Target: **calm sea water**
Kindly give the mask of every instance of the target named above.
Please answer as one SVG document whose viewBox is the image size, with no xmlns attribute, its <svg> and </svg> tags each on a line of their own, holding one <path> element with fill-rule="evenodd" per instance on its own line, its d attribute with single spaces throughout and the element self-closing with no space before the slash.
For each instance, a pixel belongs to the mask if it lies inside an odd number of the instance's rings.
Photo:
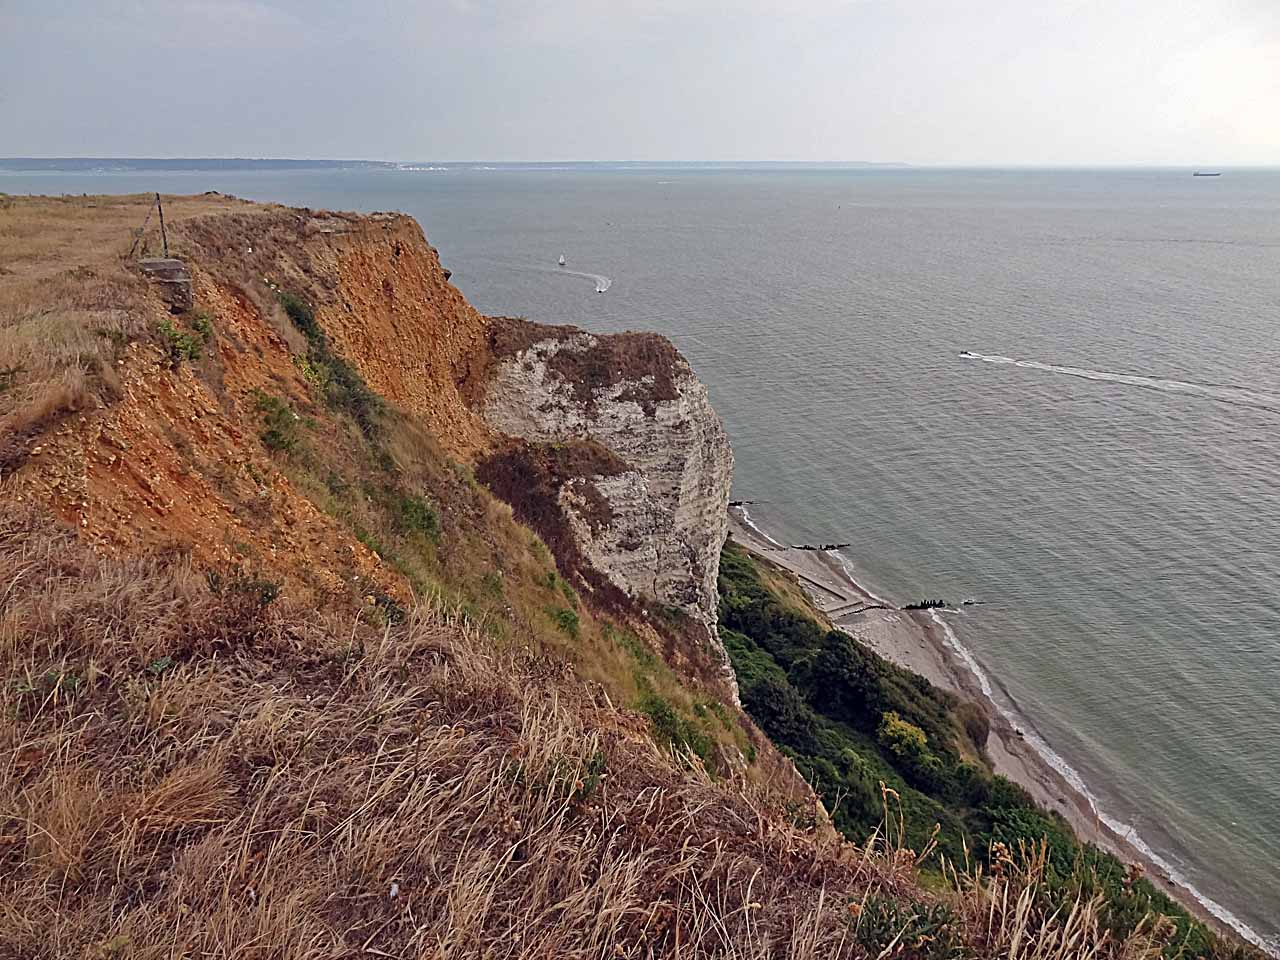
<svg viewBox="0 0 1280 960">
<path fill-rule="evenodd" d="M 1189 171 L 853 171 L 599 170 L 152 174 L 0 176 L 0 192 L 222 192 L 317 207 L 402 210 L 419 217 L 460 287 L 481 310 L 604 330 L 657 329 L 674 339 L 708 385 L 738 454 L 735 495 L 762 501 L 753 512 L 784 539 L 854 542 L 848 560 L 873 589 L 898 601 L 927 597 L 983 599 L 950 624 L 1030 724 L 1083 777 L 1107 814 L 1130 828 L 1199 890 L 1263 936 L 1280 937 L 1280 696 L 1280 171 L 1229 171 L 1220 178 L 1192 178 Z"/>
</svg>

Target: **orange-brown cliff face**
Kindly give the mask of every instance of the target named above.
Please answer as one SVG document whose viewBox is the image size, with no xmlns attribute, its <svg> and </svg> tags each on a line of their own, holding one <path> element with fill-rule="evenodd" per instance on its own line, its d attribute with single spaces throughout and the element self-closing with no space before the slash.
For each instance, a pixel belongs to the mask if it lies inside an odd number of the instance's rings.
<svg viewBox="0 0 1280 960">
<path fill-rule="evenodd" d="M 247 271 L 259 272 L 274 285 L 310 300 L 319 322 L 339 353 L 351 359 L 371 388 L 396 407 L 420 419 L 444 447 L 461 455 L 470 454 L 488 443 L 489 431 L 464 401 L 458 386 L 486 361 L 486 321 L 451 284 L 436 252 L 412 217 L 379 213 L 368 217 L 283 210 L 244 218 L 242 231 L 225 216 L 197 220 L 184 227 L 183 234 L 215 256 L 206 261 L 214 278 L 228 285 L 257 279 Z M 228 259 L 225 243 L 229 228 L 253 254 Z"/>
<path fill-rule="evenodd" d="M 720 428 L 688 366 L 659 338 L 598 338 L 481 317 L 460 295 L 415 221 L 396 215 L 352 216 L 266 206 L 215 196 L 165 200 L 170 247 L 182 270 L 148 274 L 128 252 L 151 197 L 0 200 L 0 506 L 17 516 L 31 509 L 56 515 L 102 558 L 160 555 L 220 583 L 276 584 L 286 600 L 327 613 L 357 608 L 394 623 L 424 595 L 461 612 L 502 641 L 562 658 L 619 704 L 658 703 L 708 745 L 703 757 L 726 774 L 743 775 L 826 822 L 820 806 L 796 771 L 734 705 L 736 689 L 703 619 L 679 615 L 679 577 L 700 588 L 689 609 L 709 611 L 705 584 L 714 582 L 731 459 Z M 567 337 L 576 338 L 538 388 L 564 414 L 582 408 L 581 430 L 506 435 L 500 384 L 522 360 L 512 335 L 543 352 Z M 691 455 L 661 458 L 662 480 L 640 448 L 587 436 L 601 412 L 640 416 L 648 450 L 666 423 Z M 688 555 L 660 563 L 620 562 L 641 551 L 629 541 L 665 526 L 699 528 Z M 191 287 L 176 298 L 169 278 L 188 275 Z M 140 245 L 155 253 L 154 231 Z"/>
<path fill-rule="evenodd" d="M 32 201 L 16 211 L 49 244 L 28 255 L 6 251 L 2 299 L 19 321 L 6 327 L 0 347 L 0 371 L 10 371 L 0 402 L 0 470 L 7 498 L 45 504 L 79 529 L 83 538 L 109 553 L 159 547 L 189 550 L 198 566 L 215 567 L 246 563 L 292 581 L 307 595 L 374 590 L 407 597 L 405 578 L 349 532 L 313 491 L 299 491 L 262 437 L 271 402 L 281 404 L 304 427 L 309 448 L 337 449 L 344 444 L 341 429 L 318 403 L 307 343 L 276 304 L 276 291 L 287 290 L 313 304 L 336 353 L 350 357 L 372 389 L 420 422 L 422 430 L 446 450 L 462 455 L 485 444 L 489 432 L 461 399 L 457 386 L 476 352 L 483 349 L 485 321 L 451 285 L 417 224 L 409 218 L 327 215 L 213 197 L 169 199 L 166 205 L 170 246 L 191 270 L 194 310 L 174 317 L 160 289 L 123 257 L 148 208 L 146 198 Z"/>
<path fill-rule="evenodd" d="M 200 568 L 253 568 L 289 584 L 300 597 L 385 595 L 397 599 L 456 579 L 450 564 L 480 578 L 489 566 L 502 572 L 507 545 L 478 516 L 489 507 L 456 465 L 472 466 L 551 546 L 562 575 L 596 608 L 643 619 L 678 610 L 702 628 L 664 650 L 677 669 L 734 699 L 735 686 L 714 631 L 716 575 L 732 461 L 724 432 L 695 376 L 671 346 L 656 336 L 591 337 L 579 331 L 483 317 L 459 294 L 416 221 L 393 213 L 361 216 L 259 205 L 215 196 L 167 200 L 169 246 L 182 263 L 146 273 L 126 253 L 150 198 L 32 200 L 18 208 L 52 244 L 41 257 L 14 257 L 5 291 L 63 339 L 82 338 L 78 351 L 39 359 L 40 344 L 11 331 L 5 346 L 24 373 L 3 397 L 8 435 L 0 467 L 13 496 L 46 504 L 107 553 L 159 547 L 188 551 Z M 577 441 L 604 443 L 609 465 L 537 479 L 510 472 Z M 419 570 L 404 561 L 419 501 L 455 530 L 427 530 L 429 560 Z M 511 387 L 549 351 L 557 354 L 544 376 L 523 391 Z M 171 276 L 191 279 L 173 312 Z M 684 637 L 687 624 L 678 619 L 656 633 Z M 281 303 L 306 310 L 291 317 Z"/>
</svg>

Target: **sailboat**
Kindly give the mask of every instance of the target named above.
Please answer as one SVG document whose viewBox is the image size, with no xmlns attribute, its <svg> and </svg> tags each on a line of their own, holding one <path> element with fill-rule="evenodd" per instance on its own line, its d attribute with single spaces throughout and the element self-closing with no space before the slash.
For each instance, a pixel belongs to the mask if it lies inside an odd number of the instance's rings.
<svg viewBox="0 0 1280 960">
<path fill-rule="evenodd" d="M 558 260 L 558 265 L 562 267 L 566 265 L 566 260 L 565 255 L 561 254 Z"/>
</svg>

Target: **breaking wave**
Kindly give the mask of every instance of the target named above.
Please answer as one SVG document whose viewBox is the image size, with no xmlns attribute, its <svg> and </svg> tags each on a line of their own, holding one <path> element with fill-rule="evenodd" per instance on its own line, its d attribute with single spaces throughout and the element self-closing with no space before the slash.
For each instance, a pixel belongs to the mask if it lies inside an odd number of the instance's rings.
<svg viewBox="0 0 1280 960">
<path fill-rule="evenodd" d="M 745 506 L 734 507 L 740 512 L 743 522 L 760 536 L 777 547 L 785 549 L 785 545 L 781 543 L 772 537 L 757 524 L 754 521 L 751 517 Z"/>
<path fill-rule="evenodd" d="M 1114 383 L 1150 390 L 1193 397 L 1210 401 L 1280 413 L 1280 396 L 1231 385 L 1195 382 L 1047 363 L 998 355 L 988 355 L 962 350 L 961 358 L 991 363 L 1009 365 L 1090 380 Z"/>
<path fill-rule="evenodd" d="M 1098 798 L 1091 791 L 1081 775 L 1060 755 L 1043 738 L 1026 720 L 1004 706 L 995 697 L 991 680 L 971 652 L 959 639 L 951 627 L 937 610 L 930 610 L 929 615 L 942 631 L 946 643 L 977 680 L 985 697 L 1023 735 L 1023 739 L 1085 800 L 1096 819 L 1136 849 L 1178 886 L 1184 889 L 1207 911 L 1232 928 L 1242 937 L 1273 956 L 1277 956 L 1277 945 L 1266 941 L 1242 920 L 1227 909 L 1201 892 L 1175 867 L 1153 849 L 1138 833 L 1135 827 L 1110 815 L 1100 807 Z"/>
</svg>

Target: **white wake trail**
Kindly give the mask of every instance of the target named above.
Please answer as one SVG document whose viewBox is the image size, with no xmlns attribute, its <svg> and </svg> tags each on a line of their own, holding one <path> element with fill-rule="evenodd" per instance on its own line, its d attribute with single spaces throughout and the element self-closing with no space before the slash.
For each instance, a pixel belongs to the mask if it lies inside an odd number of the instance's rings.
<svg viewBox="0 0 1280 960">
<path fill-rule="evenodd" d="M 608 290 L 612 282 L 610 278 L 603 275 L 580 271 L 558 268 L 555 272 L 570 276 L 591 280 L 596 284 L 596 293 L 602 293 Z"/>
<path fill-rule="evenodd" d="M 1222 403 L 1280 412 L 1280 396 L 1236 386 L 1194 382 L 1047 363 L 998 355 L 988 355 L 962 350 L 961 358 L 997 364 L 1010 365 L 1084 379 L 1114 383 L 1167 393 L 1183 395 Z"/>
<path fill-rule="evenodd" d="M 547 274 L 579 278 L 592 281 L 595 285 L 596 293 L 604 293 L 610 288 L 612 281 L 609 277 L 595 273 L 576 270 L 565 267 L 554 266 L 526 265 L 521 264 L 521 268 Z"/>
</svg>

